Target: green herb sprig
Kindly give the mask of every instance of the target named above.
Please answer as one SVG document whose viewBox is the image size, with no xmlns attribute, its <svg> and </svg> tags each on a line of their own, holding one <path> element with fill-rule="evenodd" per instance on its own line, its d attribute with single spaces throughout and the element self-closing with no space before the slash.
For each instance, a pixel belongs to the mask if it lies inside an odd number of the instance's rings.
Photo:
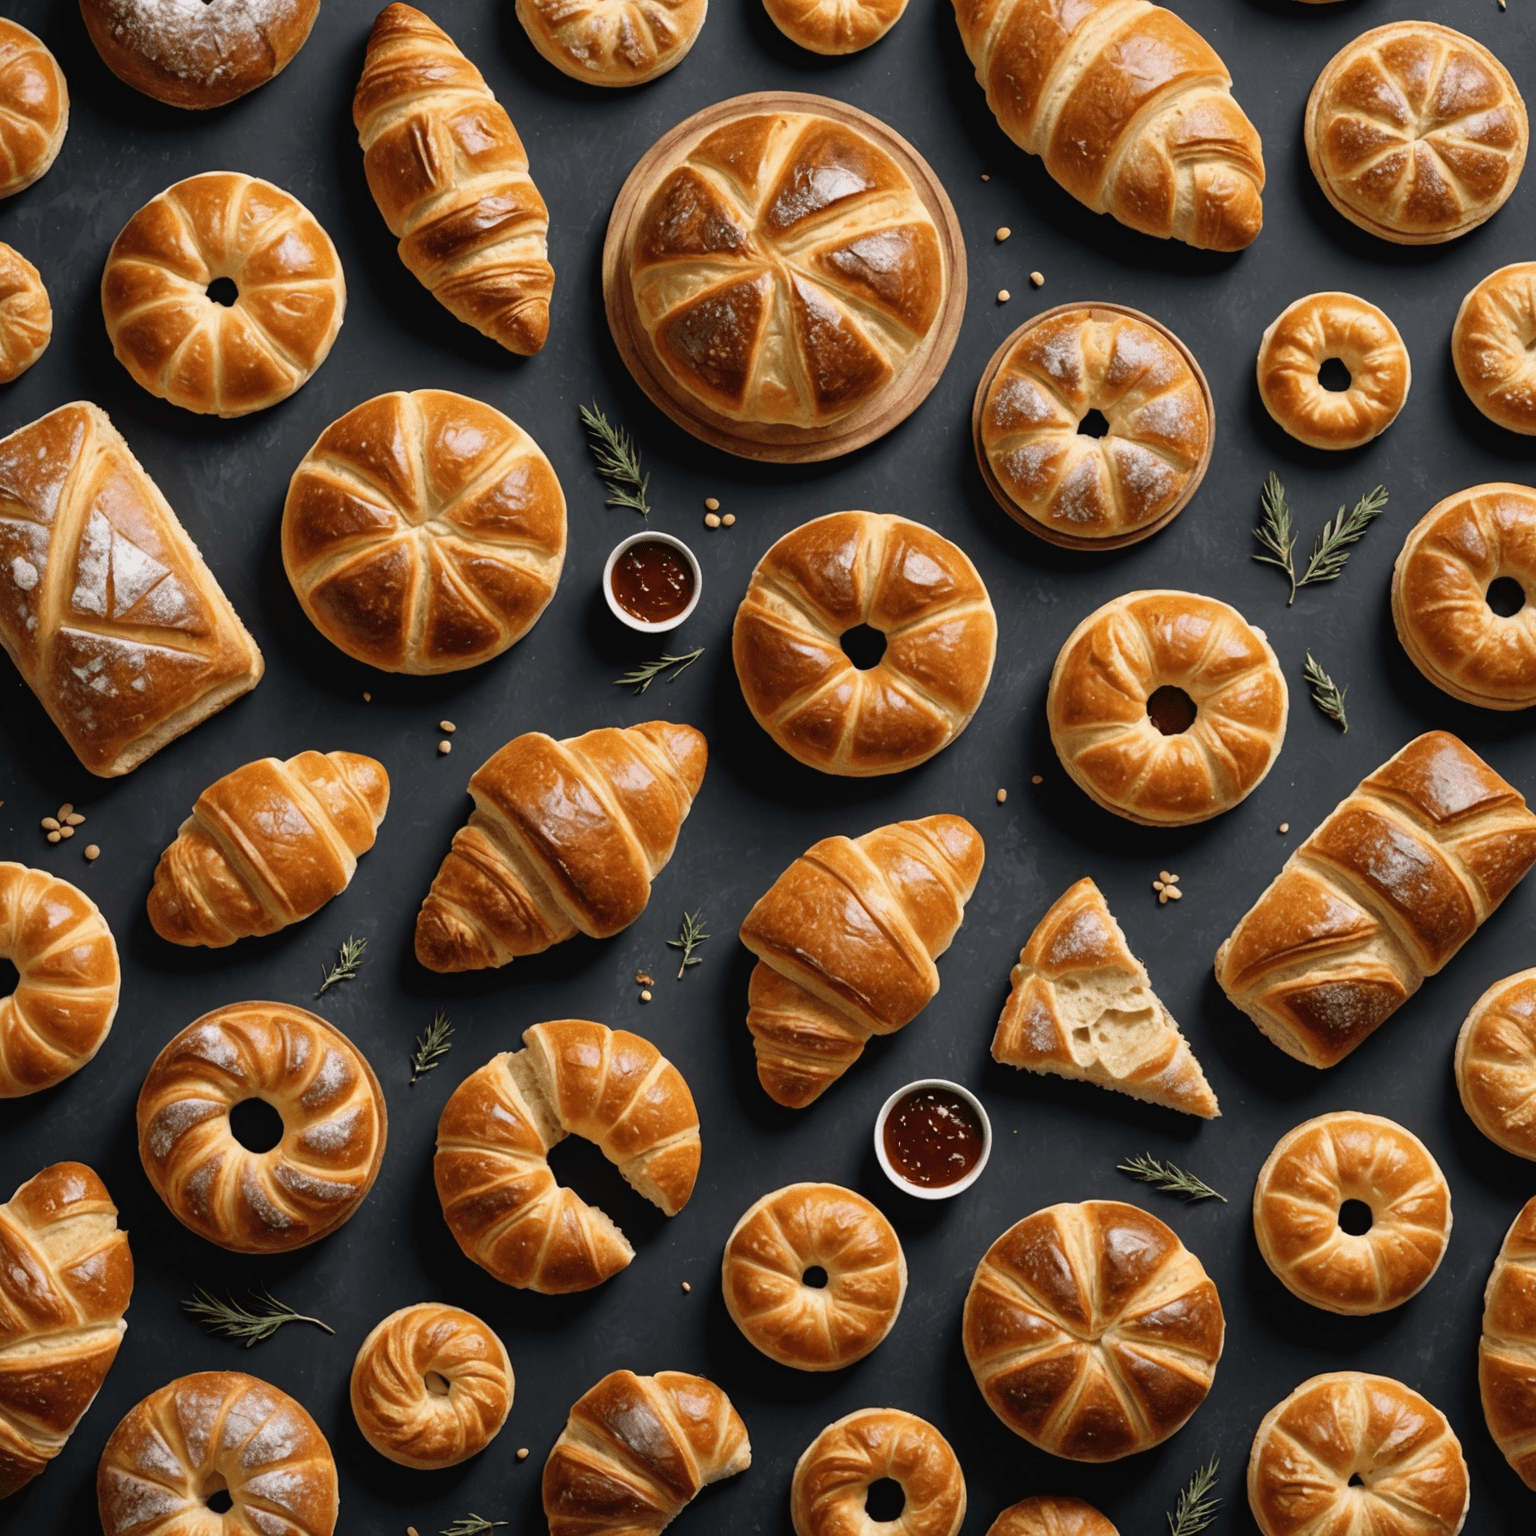
<svg viewBox="0 0 1536 1536">
<path fill-rule="evenodd" d="M 1166 1515 L 1171 1536 L 1193 1536 L 1209 1527 L 1215 1520 L 1221 1500 L 1210 1492 L 1215 1485 L 1220 1463 L 1214 1456 L 1206 1465 L 1197 1472 L 1179 1496 L 1174 1513 Z"/>
<path fill-rule="evenodd" d="M 1202 1180 L 1170 1163 L 1154 1158 L 1149 1154 L 1129 1158 L 1117 1165 L 1117 1169 L 1159 1190 L 1190 1201 L 1196 1201 L 1213 1198 L 1227 1204 L 1226 1198 Z"/>
<path fill-rule="evenodd" d="M 436 1068 L 452 1047 L 453 1026 L 440 1009 L 427 1030 L 416 1038 L 416 1048 L 412 1058 L 412 1071 L 408 1085 L 414 1085 L 420 1077 Z"/>
<path fill-rule="evenodd" d="M 357 977 L 368 940 L 349 935 L 340 947 L 336 964 L 327 970 L 323 969 L 323 980 L 319 990 L 313 995 L 317 999 L 321 997 L 333 986 Z"/>
<path fill-rule="evenodd" d="M 1324 715 L 1339 724 L 1344 734 L 1349 730 L 1345 706 L 1347 687 L 1339 688 L 1308 650 L 1304 670 L 1304 677 L 1310 689 L 1313 701 Z"/>
<path fill-rule="evenodd" d="M 616 686 L 632 686 L 636 694 L 644 694 L 652 683 L 664 672 L 675 667 L 668 681 L 675 681 L 678 675 L 701 657 L 705 650 L 702 646 L 681 656 L 668 654 L 638 667 L 613 681 Z"/>
<path fill-rule="evenodd" d="M 497 1527 L 509 1526 L 510 1522 L 502 1520 L 489 1520 L 477 1514 L 472 1513 L 455 1521 L 452 1525 L 442 1531 L 441 1536 L 478 1536 Z"/>
<path fill-rule="evenodd" d="M 1278 567 L 1286 574 L 1290 582 L 1288 605 L 1294 601 L 1298 584 L 1294 555 L 1296 539 L 1291 512 L 1283 485 L 1271 470 L 1261 493 L 1262 522 L 1253 531 L 1256 539 L 1266 552 L 1252 557 L 1257 561 Z"/>
<path fill-rule="evenodd" d="M 244 1307 L 232 1299 L 220 1300 L 200 1287 L 195 1287 L 195 1297 L 181 1302 L 184 1312 L 201 1322 L 213 1334 L 243 1342 L 247 1348 L 271 1338 L 283 1325 L 293 1322 L 307 1322 L 333 1335 L 335 1330 L 317 1318 L 299 1313 L 279 1302 L 267 1291 L 250 1293 L 257 1299 L 254 1308 Z"/>
<path fill-rule="evenodd" d="M 580 406 L 580 414 L 599 473 L 609 493 L 604 505 L 612 507 L 627 507 L 648 518 L 650 511 L 647 495 L 649 475 L 642 473 L 638 448 L 628 432 L 610 422 L 594 402 L 591 406 Z"/>
<path fill-rule="evenodd" d="M 703 913 L 701 909 L 694 913 L 684 913 L 679 938 L 665 941 L 668 946 L 681 950 L 682 957 L 677 979 L 682 978 L 688 967 L 701 963 L 701 957 L 695 955 L 694 950 L 711 936 L 703 929 Z"/>
<path fill-rule="evenodd" d="M 1349 557 L 1347 548 L 1361 539 L 1372 521 L 1384 512 L 1389 497 L 1384 486 L 1379 485 L 1359 500 L 1347 516 L 1343 504 L 1333 519 L 1327 522 L 1315 543 L 1304 572 L 1297 583 L 1297 587 L 1335 580 L 1342 572 Z"/>
</svg>

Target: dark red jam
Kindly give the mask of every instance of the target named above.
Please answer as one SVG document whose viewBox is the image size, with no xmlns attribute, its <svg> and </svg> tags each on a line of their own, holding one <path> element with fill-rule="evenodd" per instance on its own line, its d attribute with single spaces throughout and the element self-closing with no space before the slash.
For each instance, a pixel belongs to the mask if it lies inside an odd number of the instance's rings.
<svg viewBox="0 0 1536 1536">
<path fill-rule="evenodd" d="M 883 1144 L 890 1165 L 902 1178 L 919 1187 L 934 1188 L 951 1185 L 966 1177 L 982 1156 L 984 1137 L 980 1119 L 970 1104 L 952 1091 L 935 1087 L 920 1087 L 907 1092 L 892 1108 L 883 1127 Z"/>
<path fill-rule="evenodd" d="M 676 548 L 657 539 L 642 539 L 629 547 L 616 560 L 611 572 L 610 583 L 614 597 L 621 608 L 637 620 L 653 623 L 664 622 L 681 614 L 692 600 L 695 588 L 695 576 L 690 564 Z"/>
</svg>

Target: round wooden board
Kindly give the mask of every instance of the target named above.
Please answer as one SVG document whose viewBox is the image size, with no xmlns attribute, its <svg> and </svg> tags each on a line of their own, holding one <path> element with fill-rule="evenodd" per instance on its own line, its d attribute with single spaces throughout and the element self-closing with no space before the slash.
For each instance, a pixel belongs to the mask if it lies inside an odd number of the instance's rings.
<svg viewBox="0 0 1536 1536">
<path fill-rule="evenodd" d="M 765 90 L 730 98 L 696 113 L 663 135 L 637 162 L 616 198 L 605 238 L 602 266 L 603 299 L 611 333 L 624 364 L 652 402 L 683 428 L 706 443 L 742 457 L 761 461 L 795 463 L 815 462 L 846 454 L 886 434 L 913 412 L 935 386 L 953 350 L 963 315 L 969 277 L 960 222 L 940 180 L 921 155 L 891 127 L 855 107 L 815 94 Z M 812 113 L 843 123 L 869 136 L 904 169 L 937 227 L 949 276 L 942 306 L 922 345 L 890 384 L 847 416 L 820 428 L 804 429 L 790 425 L 754 426 L 716 414 L 676 384 L 657 358 L 637 314 L 628 277 L 628 252 L 633 224 L 660 180 L 685 154 L 684 147 L 730 118 L 774 111 Z"/>
<path fill-rule="evenodd" d="M 1001 343 L 984 369 L 974 397 L 972 416 L 973 447 L 982 477 L 999 505 L 1019 524 L 1042 539 L 1063 548 L 1090 551 L 1110 551 L 1138 543 L 1167 526 L 1191 500 L 1202 481 L 1212 457 L 1216 432 L 1216 415 L 1210 386 L 1196 358 L 1182 340 L 1158 320 L 1136 309 L 1110 302 L 1082 302 L 1056 305 L 1025 321 Z M 982 415 L 987 395 L 1004 360 L 1027 330 L 1061 314 L 1077 312 L 1093 315 L 1111 314 L 1130 317 L 1150 326 L 1174 345 L 1189 365 L 1199 385 L 1210 423 L 1204 451 L 1182 496 L 1165 513 L 1141 527 L 1121 535 L 1099 539 L 1068 534 L 1031 516 L 1011 498 L 994 473 L 983 446 L 981 435 Z"/>
</svg>

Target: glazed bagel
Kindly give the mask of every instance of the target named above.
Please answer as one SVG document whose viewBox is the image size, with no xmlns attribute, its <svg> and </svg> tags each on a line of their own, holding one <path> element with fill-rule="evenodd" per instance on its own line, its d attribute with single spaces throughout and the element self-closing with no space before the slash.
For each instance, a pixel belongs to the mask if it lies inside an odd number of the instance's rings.
<svg viewBox="0 0 1536 1536">
<path fill-rule="evenodd" d="M 1486 1137 L 1511 1154 L 1536 1162 L 1536 969 L 1526 969 L 1490 985 L 1473 1006 L 1458 1035 L 1454 1063 L 1458 1092 L 1467 1114 Z"/>
<path fill-rule="evenodd" d="M 1536 705 L 1536 607 L 1528 599 L 1511 615 L 1496 613 L 1489 603 L 1489 587 L 1497 580 L 1508 577 L 1527 594 L 1536 594 L 1536 489 L 1512 483 L 1498 482 L 1472 486 L 1437 503 L 1411 531 L 1394 566 L 1391 601 L 1394 624 L 1406 653 L 1426 678 L 1452 697 L 1486 708 L 1511 711 Z"/>
<path fill-rule="evenodd" d="M 334 1026 L 301 1008 L 271 1001 L 232 1004 L 202 1016 L 168 1043 L 150 1067 L 137 1102 L 139 1153 L 152 1185 L 175 1217 L 193 1231 L 231 1252 L 283 1253 L 318 1241 L 352 1218 L 376 1179 L 385 1150 L 387 1123 L 385 1100 L 371 1067 L 358 1049 Z M 267 1152 L 252 1153 L 235 1138 L 229 1118 L 235 1106 L 256 1097 L 275 1107 L 283 1119 L 282 1139 Z"/>
<path fill-rule="evenodd" d="M 1093 1506 L 1078 1498 L 1058 1496 L 1038 1496 L 1023 1500 L 1003 1511 L 987 1532 L 987 1536 L 1119 1536 L 1117 1528 Z"/>
<path fill-rule="evenodd" d="M 1078 625 L 1059 651 L 1048 686 L 1047 715 L 1052 741 L 1066 771 L 1097 804 L 1132 821 L 1148 825 L 1183 825 L 1207 820 L 1237 805 L 1264 779 L 1281 748 L 1287 723 L 1288 693 L 1279 663 L 1265 636 L 1226 603 L 1180 590 L 1147 590 L 1128 593 L 1096 610 Z"/>
<path fill-rule="evenodd" d="M 104 1536 L 281 1536 L 331 1536 L 336 1527 L 339 1501 L 336 1466 L 326 1438 L 301 1404 L 270 1384 L 240 1372 L 218 1371 L 182 1376 L 143 1400 L 123 1418 L 106 1444 L 97 1472 L 98 1507 Z M 232 1505 L 221 1515 L 210 1512 L 207 1500 L 219 1490 L 227 1491 Z"/>
<path fill-rule="evenodd" d="M 566 75 L 599 87 L 622 87 L 642 83 L 666 73 L 680 63 L 696 41 L 706 18 L 707 0 L 585 0 L 577 6 L 565 0 L 516 0 L 516 15 L 539 54 Z"/>
<path fill-rule="evenodd" d="M 65 77 L 53 54 L 38 37 L 15 21 L 0 16 L 0 199 L 20 191 L 42 177 L 55 162 L 68 128 L 69 98 Z"/>
<path fill-rule="evenodd" d="M 1472 403 L 1487 419 L 1517 434 L 1536 435 L 1536 261 L 1506 265 L 1482 280 L 1462 299 L 1452 331 L 1452 355 L 1457 377 Z"/>
<path fill-rule="evenodd" d="M 1255 1435 L 1246 1475 L 1250 1508 L 1263 1536 L 1321 1536 L 1325 1533 L 1369 1532 L 1387 1536 L 1456 1536 L 1464 1523 L 1470 1499 L 1468 1470 L 1459 1443 L 1445 1416 L 1423 1397 L 1397 1380 L 1353 1371 L 1339 1371 L 1316 1376 L 1303 1383 L 1265 1417 Z"/>
<path fill-rule="evenodd" d="M 856 1192 L 831 1184 L 800 1182 L 763 1196 L 739 1219 L 726 1244 L 722 1262 L 722 1289 L 731 1318 L 756 1349 L 782 1364 L 810 1372 L 838 1369 L 864 1357 L 887 1337 L 899 1314 L 908 1280 L 905 1258 L 895 1230 L 877 1207 Z M 807 1273 L 819 1267 L 826 1277 L 819 1287 L 806 1282 Z"/>
<path fill-rule="evenodd" d="M 759 561 L 735 618 L 732 643 L 736 672 L 749 708 L 763 729 L 795 760 L 826 773 L 844 776 L 871 776 L 903 771 L 934 756 L 966 727 L 986 692 L 996 652 L 997 620 L 985 586 L 965 552 L 936 533 L 903 517 L 850 510 L 814 519 L 782 537 Z M 885 653 L 873 667 L 859 670 L 838 643 L 847 630 L 868 625 L 886 636 Z"/>
<path fill-rule="evenodd" d="M 296 198 L 268 182 L 235 172 L 211 172 L 174 184 L 139 210 L 119 234 L 108 256 L 101 284 L 103 312 L 115 355 L 138 383 L 154 395 L 195 413 L 234 417 L 270 407 L 294 393 L 325 360 L 342 324 L 347 291 L 339 259 L 328 234 Z M 237 295 L 227 306 L 212 295 L 211 287 L 224 279 L 233 284 Z"/>
<path fill-rule="evenodd" d="M 854 1412 L 827 1426 L 801 1455 L 793 1473 L 790 1512 L 796 1536 L 956 1536 L 964 1522 L 967 1489 L 958 1459 L 946 1439 L 927 1421 L 899 1409 L 871 1409 Z M 900 1514 L 890 1521 L 874 1521 L 864 1507 L 870 1485 L 884 1478 L 898 1482 L 905 1498 Z"/>
<path fill-rule="evenodd" d="M 484 1450 L 505 1424 L 513 1402 L 514 1376 L 509 1357 L 498 1335 L 476 1316 L 455 1307 L 424 1302 L 395 1311 L 372 1329 L 357 1352 L 350 1379 L 350 1399 L 357 1427 L 371 1446 L 392 1461 L 421 1471 L 457 1465 Z"/>
<path fill-rule="evenodd" d="M 1536 1349 L 1536 1201 L 1528 1201 L 1505 1236 L 1486 1287 L 1479 1355 L 1480 1396 L 1489 1433 L 1506 1459 L 1528 1487 L 1536 1491 L 1536 1395 L 1532 1383 L 1531 1359 Z"/>
<path fill-rule="evenodd" d="M 908 0 L 763 0 L 767 14 L 779 31 L 799 46 L 822 55 L 842 55 L 864 50 L 882 38 L 902 16 Z"/>
<path fill-rule="evenodd" d="M 12 382 L 34 364 L 48 346 L 52 330 L 52 310 L 48 294 L 37 269 L 9 245 L 0 243 L 0 383 Z"/>
<path fill-rule="evenodd" d="M 1351 1111 L 1323 1115 L 1299 1125 L 1280 1139 L 1259 1173 L 1253 1199 L 1253 1224 L 1260 1251 L 1272 1271 L 1293 1294 L 1315 1307 L 1346 1315 L 1371 1315 L 1401 1305 L 1426 1285 L 1444 1257 L 1453 1221 L 1448 1183 L 1428 1149 L 1406 1128 L 1380 1116 Z M 1351 1200 L 1369 1206 L 1372 1224 L 1362 1235 L 1349 1234 L 1340 1223 L 1341 1208 Z"/>
<path fill-rule="evenodd" d="M 119 1001 L 120 967 L 113 935 L 95 903 L 76 887 L 44 871 L 0 861 L 0 958 L 13 964 L 19 978 L 15 991 L 0 1000 L 0 1099 L 17 1097 L 50 1087 L 78 1071 L 95 1056 L 110 1031 Z"/>
<path fill-rule="evenodd" d="M 93 44 L 110 70 L 129 86 L 163 103 L 187 109 L 206 109 L 223 105 L 261 86 L 285 68 L 306 41 L 320 8 L 320 0 L 202 0 L 196 4 L 175 3 L 171 0 L 80 0 L 80 9 Z"/>
<path fill-rule="evenodd" d="M 1370 441 L 1391 426 L 1407 399 L 1411 381 L 1410 358 L 1397 328 L 1382 310 L 1355 295 L 1341 292 L 1315 293 L 1294 301 L 1265 329 L 1258 352 L 1257 373 L 1259 392 L 1269 414 L 1288 435 L 1311 447 L 1329 450 L 1351 449 Z M 1343 391 L 1331 391 L 1321 383 L 1319 373 L 1325 362 L 1338 360 L 1349 373 L 1350 385 Z"/>
<path fill-rule="evenodd" d="M 983 475 L 1003 509 L 1023 526 L 1051 542 L 1073 548 L 1117 548 L 1149 536 L 1170 521 L 1192 497 L 1206 470 L 1214 439 L 1214 413 L 1206 381 L 1194 358 L 1170 331 L 1137 312 L 1108 304 L 1054 309 L 1030 321 L 1006 341 L 984 375 L 975 408 L 975 444 Z M 1096 411 L 1108 426 L 1098 438 L 1081 430 L 1086 418 Z"/>
</svg>

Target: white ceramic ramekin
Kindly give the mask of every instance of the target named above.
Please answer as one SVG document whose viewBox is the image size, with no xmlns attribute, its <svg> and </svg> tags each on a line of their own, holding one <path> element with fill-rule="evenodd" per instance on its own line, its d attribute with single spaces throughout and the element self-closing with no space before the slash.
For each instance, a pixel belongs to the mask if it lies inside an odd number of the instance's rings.
<svg viewBox="0 0 1536 1536">
<path fill-rule="evenodd" d="M 681 626 L 694 611 L 701 597 L 703 584 L 701 567 L 692 550 L 679 539 L 667 533 L 647 530 L 633 535 L 621 541 L 608 556 L 602 575 L 602 591 L 609 609 L 618 620 L 630 629 L 644 633 L 664 633 Z M 618 559 L 631 547 L 646 540 L 658 542 L 676 550 L 690 567 L 694 580 L 693 593 L 688 605 L 675 617 L 662 621 L 645 621 L 629 613 L 619 604 L 612 589 L 611 576 Z"/>
<path fill-rule="evenodd" d="M 881 1169 L 896 1187 L 912 1197 L 924 1200 L 944 1200 L 959 1194 L 973 1185 L 981 1175 L 989 1160 L 993 1137 L 989 1116 L 979 1098 L 962 1085 L 945 1079 L 921 1079 L 909 1083 L 896 1090 L 883 1104 L 876 1118 L 874 1129 L 874 1149 Z M 982 1150 L 977 1162 L 965 1176 L 951 1184 L 931 1187 L 914 1184 L 902 1176 L 891 1164 L 884 1147 L 884 1132 L 887 1119 L 897 1103 L 910 1093 L 923 1088 L 945 1089 L 965 1101 L 976 1114 L 982 1130 Z"/>
</svg>

